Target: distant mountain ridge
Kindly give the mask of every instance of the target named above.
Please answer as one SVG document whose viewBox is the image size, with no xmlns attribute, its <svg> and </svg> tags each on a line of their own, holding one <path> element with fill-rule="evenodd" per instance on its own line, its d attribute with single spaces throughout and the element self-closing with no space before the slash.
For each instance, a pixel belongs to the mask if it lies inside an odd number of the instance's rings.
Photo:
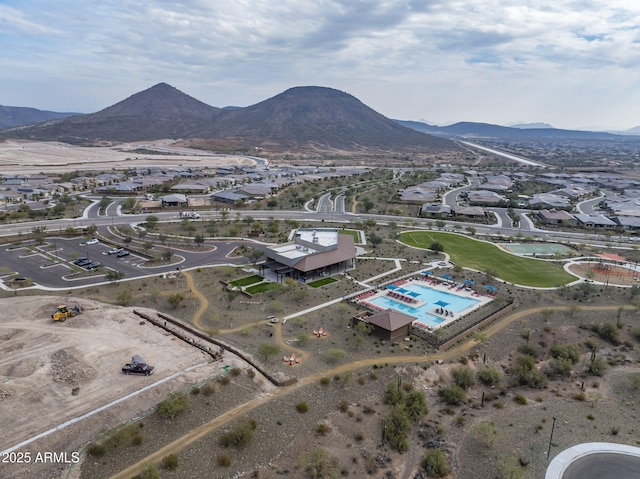
<svg viewBox="0 0 640 479">
<path fill-rule="evenodd" d="M 66 142 L 76 144 L 99 144 L 170 138 L 184 140 L 200 146 L 243 149 L 268 146 L 272 148 L 284 149 L 364 151 L 374 149 L 378 151 L 404 150 L 437 151 L 459 150 L 459 146 L 450 140 L 422 134 L 398 124 L 371 109 L 349 94 L 325 87 L 295 87 L 260 103 L 247 107 L 216 108 L 199 101 L 164 83 L 160 83 L 101 111 L 72 118 L 1 130 L 0 137 Z"/>
<path fill-rule="evenodd" d="M 7 106 L 0 105 L 0 128 L 5 128 L 10 127 L 27 125 L 60 118 L 66 118 L 72 116 L 79 115 L 79 113 L 65 112 L 57 112 L 41 110 L 35 108 Z"/>
<path fill-rule="evenodd" d="M 553 128 L 522 128 L 508 127 L 492 124 L 472 122 L 459 122 L 451 125 L 440 127 L 418 122 L 397 120 L 401 124 L 425 133 L 449 138 L 458 137 L 471 139 L 474 138 L 495 138 L 508 139 L 531 138 L 596 139 L 611 139 L 620 138 L 620 135 L 607 132 L 599 132 L 576 130 L 568 130 Z"/>
</svg>

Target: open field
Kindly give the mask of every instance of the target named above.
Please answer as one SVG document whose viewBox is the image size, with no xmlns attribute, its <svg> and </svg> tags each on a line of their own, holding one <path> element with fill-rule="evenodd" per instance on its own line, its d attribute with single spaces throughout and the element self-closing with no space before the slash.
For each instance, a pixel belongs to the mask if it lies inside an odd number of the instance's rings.
<svg viewBox="0 0 640 479">
<path fill-rule="evenodd" d="M 94 171 L 140 167 L 182 165 L 194 167 L 212 167 L 223 165 L 253 166 L 256 161 L 240 156 L 206 154 L 199 150 L 194 150 L 172 146 L 173 140 L 131 143 L 119 145 L 115 147 L 82 147 L 56 142 L 35 142 L 14 140 L 0 142 L 0 167 L 5 174 L 11 173 L 68 172 L 78 170 L 86 170 L 90 167 Z M 149 150 L 146 154 L 143 150 Z"/>
<path fill-rule="evenodd" d="M 98 408 L 130 394 L 140 393 L 128 401 L 52 434 L 37 442 L 19 447 L 17 451 L 34 453 L 47 450 L 71 453 L 80 450 L 86 443 L 106 428 L 110 428 L 153 406 L 174 388 L 214 375 L 221 367 L 220 363 L 214 363 L 209 356 L 143 321 L 128 309 L 76 298 L 40 296 L 0 299 L 0 307 L 12 314 L 4 314 L 0 320 L 0 406 L 3 422 L 0 450 L 7 450 L 36 435 L 91 412 Z M 140 355 L 157 368 L 150 377 L 123 375 L 121 368 L 135 354 Z M 62 322 L 54 322 L 50 315 L 61 302 L 83 308 L 82 314 Z M 1 476 L 39 478 L 36 468 L 20 472 L 19 467 L 9 470 L 3 463 Z M 56 477 L 50 472 L 43 472 L 43 477 Z M 142 393 L 141 388 L 148 386 L 149 390 Z"/>
<path fill-rule="evenodd" d="M 557 287 L 577 279 L 563 270 L 561 266 L 544 261 L 516 256 L 505 252 L 493 244 L 472 239 L 462 235 L 429 231 L 412 231 L 400 233 L 400 240 L 411 246 L 428 249 L 433 242 L 440 242 L 444 247 L 444 252 L 450 255 L 452 261 L 469 268 L 484 272 L 489 271 L 496 277 L 504 281 L 525 286 L 544 287 Z"/>
</svg>

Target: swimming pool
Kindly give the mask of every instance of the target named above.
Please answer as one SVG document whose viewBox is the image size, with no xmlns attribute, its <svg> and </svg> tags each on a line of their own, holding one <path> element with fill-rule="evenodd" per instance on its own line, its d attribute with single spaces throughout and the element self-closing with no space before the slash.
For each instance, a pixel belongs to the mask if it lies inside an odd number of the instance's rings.
<svg viewBox="0 0 640 479">
<path fill-rule="evenodd" d="M 384 295 L 367 299 L 368 302 L 385 309 L 390 308 L 415 317 L 419 321 L 431 327 L 435 327 L 453 318 L 441 317 L 437 316 L 428 312 L 441 307 L 458 315 L 476 306 L 480 301 L 476 299 L 459 295 L 446 291 L 441 291 L 428 286 L 411 282 L 398 287 L 394 287 L 390 285 L 389 289 L 414 298 L 425 303 L 415 307 L 405 302 L 400 301 Z"/>
</svg>

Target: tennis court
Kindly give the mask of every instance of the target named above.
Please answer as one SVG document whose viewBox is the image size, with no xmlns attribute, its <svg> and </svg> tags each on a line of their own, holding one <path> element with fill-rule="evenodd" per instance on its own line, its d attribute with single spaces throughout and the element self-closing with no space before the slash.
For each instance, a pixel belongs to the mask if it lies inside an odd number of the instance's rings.
<svg viewBox="0 0 640 479">
<path fill-rule="evenodd" d="M 514 254 L 522 256 L 553 256 L 557 254 L 564 256 L 568 255 L 572 252 L 571 248 L 561 244 L 555 243 L 527 243 L 523 244 L 519 243 L 501 243 L 499 246 L 503 249 Z"/>
</svg>

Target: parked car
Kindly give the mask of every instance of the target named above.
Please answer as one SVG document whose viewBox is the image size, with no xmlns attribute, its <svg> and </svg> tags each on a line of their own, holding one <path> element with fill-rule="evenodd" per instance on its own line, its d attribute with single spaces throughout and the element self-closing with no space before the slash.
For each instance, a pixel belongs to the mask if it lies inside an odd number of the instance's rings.
<svg viewBox="0 0 640 479">
<path fill-rule="evenodd" d="M 123 248 L 118 248 L 114 247 L 107 251 L 107 253 L 108 255 L 117 254 L 123 251 Z"/>
<path fill-rule="evenodd" d="M 117 252 L 117 257 L 122 257 L 126 256 L 130 254 L 130 252 L 126 250 L 123 250 L 118 253 Z"/>
<path fill-rule="evenodd" d="M 78 266 L 83 267 L 84 267 L 93 262 L 87 258 L 84 258 L 83 260 L 75 264 Z"/>
<path fill-rule="evenodd" d="M 152 374 L 155 368 L 147 364 L 143 358 L 137 355 L 134 355 L 130 363 L 125 364 L 122 368 L 122 372 L 126 374 L 142 374 L 148 376 Z"/>
<path fill-rule="evenodd" d="M 86 245 L 93 245 L 99 243 L 99 240 L 95 238 L 91 239 L 86 242 Z"/>
<path fill-rule="evenodd" d="M 82 263 L 86 261 L 88 261 L 90 262 L 87 257 L 79 257 L 73 261 L 73 264 L 77 265 L 81 265 L 79 264 Z"/>
<path fill-rule="evenodd" d="M 92 262 L 83 267 L 88 270 L 92 270 L 97 268 L 102 264 L 99 262 Z"/>
</svg>

